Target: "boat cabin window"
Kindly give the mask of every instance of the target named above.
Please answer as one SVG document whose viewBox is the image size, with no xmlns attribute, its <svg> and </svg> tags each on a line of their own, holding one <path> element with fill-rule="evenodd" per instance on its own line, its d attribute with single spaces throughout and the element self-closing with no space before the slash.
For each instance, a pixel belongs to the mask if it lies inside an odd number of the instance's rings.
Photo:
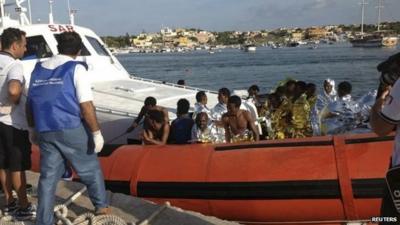
<svg viewBox="0 0 400 225">
<path fill-rule="evenodd" d="M 80 56 L 89 56 L 91 55 L 89 51 L 87 49 L 85 45 L 83 43 L 83 45 Z M 58 42 L 58 40 L 59 34 L 54 34 L 55 37 Z"/>
<path fill-rule="evenodd" d="M 40 35 L 36 36 L 26 37 L 27 43 L 26 47 L 27 49 L 22 60 L 38 59 L 51 57 L 53 54 L 50 49 L 46 41 L 43 36 Z"/>
<path fill-rule="evenodd" d="M 96 39 L 92 37 L 86 36 L 87 39 L 92 46 L 95 50 L 100 56 L 109 56 L 108 52 L 107 51 L 103 45 Z"/>
</svg>

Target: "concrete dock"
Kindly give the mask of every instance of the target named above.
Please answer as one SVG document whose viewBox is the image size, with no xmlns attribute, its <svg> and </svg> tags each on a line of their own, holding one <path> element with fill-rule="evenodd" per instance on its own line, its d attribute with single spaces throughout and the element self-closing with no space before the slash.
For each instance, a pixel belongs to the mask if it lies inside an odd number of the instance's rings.
<svg viewBox="0 0 400 225">
<path fill-rule="evenodd" d="M 206 225 L 216 224 L 223 225 L 233 225 L 238 223 L 223 220 L 213 217 L 203 215 L 195 212 L 183 210 L 172 206 L 163 205 L 158 205 L 149 201 L 120 193 L 114 193 L 107 191 L 108 196 L 112 210 L 112 214 L 120 218 L 126 222 L 126 224 L 139 224 L 143 225 L 147 224 L 156 225 L 177 225 L 181 224 Z M 68 212 L 67 217 L 71 222 L 79 215 L 89 212 L 93 212 L 94 209 L 88 197 L 87 192 L 85 192 L 68 206 Z M 60 180 L 57 188 L 56 197 L 56 205 L 63 204 L 73 195 L 84 187 L 83 184 L 76 182 Z M 39 174 L 28 171 L 27 174 L 28 183 L 33 185 L 33 190 L 30 195 L 30 199 L 35 205 L 37 202 L 37 196 L 35 196 Z M 24 221 L 24 224 L 33 224 L 33 221 Z M 110 225 L 115 223 L 106 223 Z M 5 204 L 3 200 L 1 204 Z M 0 224 L 4 224 L 1 220 Z M 5 217 L 3 217 L 4 222 Z"/>
</svg>

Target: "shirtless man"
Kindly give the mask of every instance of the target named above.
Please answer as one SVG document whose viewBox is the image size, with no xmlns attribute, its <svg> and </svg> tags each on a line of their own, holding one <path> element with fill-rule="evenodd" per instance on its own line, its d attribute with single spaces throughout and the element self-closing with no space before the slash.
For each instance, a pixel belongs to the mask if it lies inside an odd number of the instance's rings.
<svg viewBox="0 0 400 225">
<path fill-rule="evenodd" d="M 158 110 L 149 110 L 146 115 L 144 125 L 143 140 L 143 144 L 148 145 L 162 145 L 167 144 L 167 142 L 170 130 L 170 127 L 167 120 L 166 122 L 165 119 L 163 112 Z"/>
<path fill-rule="evenodd" d="M 230 96 L 228 102 L 228 112 L 223 115 L 222 120 L 224 125 L 226 138 L 227 143 L 232 142 L 233 136 L 239 136 L 246 133 L 246 132 L 251 131 L 253 135 L 254 140 L 258 142 L 259 138 L 258 131 L 255 125 L 254 120 L 248 111 L 240 109 L 241 101 L 240 97 L 236 96 Z"/>
<path fill-rule="evenodd" d="M 129 133 L 135 130 L 134 134 L 132 138 L 128 138 L 128 144 L 141 144 L 143 140 L 139 136 L 141 132 L 142 131 L 143 131 L 143 120 L 149 110 L 157 110 L 163 112 L 164 117 L 164 121 L 169 122 L 168 111 L 163 107 L 157 105 L 157 102 L 155 98 L 150 96 L 145 99 L 144 104 L 144 105 L 141 109 L 138 116 L 128 128 L 127 127 L 126 133 Z M 140 127 L 137 129 L 135 128 Z"/>
<path fill-rule="evenodd" d="M 165 121 L 169 122 L 168 112 L 166 109 L 160 106 L 156 105 L 157 103 L 156 99 L 155 98 L 150 96 L 151 97 L 147 97 L 144 102 L 144 106 L 141 109 L 138 116 L 133 122 L 129 128 L 128 126 L 127 133 L 129 133 L 130 132 L 138 126 L 140 122 L 149 110 L 156 110 L 161 111 L 163 112 Z"/>
</svg>

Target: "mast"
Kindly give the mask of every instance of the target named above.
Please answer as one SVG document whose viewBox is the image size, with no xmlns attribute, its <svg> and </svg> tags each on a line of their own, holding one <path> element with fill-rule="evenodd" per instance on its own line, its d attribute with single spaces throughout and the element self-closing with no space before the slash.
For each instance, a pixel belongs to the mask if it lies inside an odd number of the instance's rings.
<svg viewBox="0 0 400 225">
<path fill-rule="evenodd" d="M 362 17 L 361 18 L 361 38 L 363 38 L 364 34 L 364 19 L 365 5 L 369 4 L 364 0 L 362 0 L 362 2 L 360 3 L 362 7 L 361 10 Z"/>
<path fill-rule="evenodd" d="M 377 7 L 378 9 L 378 18 L 377 31 L 380 31 L 381 17 L 381 10 L 382 10 L 384 6 L 383 5 L 383 0 L 378 0 L 379 3 Z"/>
</svg>

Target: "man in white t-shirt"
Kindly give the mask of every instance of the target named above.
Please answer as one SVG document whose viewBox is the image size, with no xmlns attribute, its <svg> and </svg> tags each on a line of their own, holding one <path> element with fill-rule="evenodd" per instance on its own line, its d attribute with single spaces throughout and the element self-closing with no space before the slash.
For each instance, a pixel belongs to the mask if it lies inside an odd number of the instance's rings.
<svg viewBox="0 0 400 225">
<path fill-rule="evenodd" d="M 370 120 L 370 124 L 374 132 L 380 136 L 385 136 L 395 129 L 396 129 L 395 145 L 391 160 L 390 167 L 396 167 L 400 166 L 400 82 L 398 79 L 391 88 L 388 84 L 386 89 L 382 89 L 382 91 L 371 110 Z M 400 221 L 400 215 L 397 211 L 394 205 L 389 192 L 386 188 L 385 194 L 382 200 L 381 215 L 383 217 L 397 217 L 397 221 Z M 391 57 L 385 62 L 388 62 L 384 73 L 388 74 L 392 77 L 400 77 L 400 53 Z M 385 221 L 379 224 L 386 224 Z"/>
<path fill-rule="evenodd" d="M 211 110 L 211 119 L 213 120 L 215 127 L 215 142 L 218 143 L 225 143 L 225 130 L 222 121 L 222 117 L 228 110 L 227 111 L 227 106 L 228 100 L 230 96 L 230 92 L 229 89 L 225 88 L 220 88 L 218 92 L 218 102 Z"/>
<path fill-rule="evenodd" d="M 207 103 L 208 99 L 206 94 L 204 91 L 200 91 L 196 93 L 196 102 L 194 106 L 194 108 L 193 119 L 195 120 L 198 113 L 203 112 L 207 113 L 209 119 L 211 117 L 211 113 L 209 108 L 207 107 Z"/>
<path fill-rule="evenodd" d="M 3 31 L 1 40 L 2 50 L 0 53 L 0 145 L 0 178 L 4 192 L 6 203 L 2 213 L 15 215 L 19 219 L 25 219 L 35 216 L 35 211 L 34 206 L 28 202 L 26 191 L 26 180 L 25 171 L 30 169 L 31 165 L 30 152 L 31 154 L 31 145 L 29 142 L 28 128 L 25 114 L 26 92 L 27 81 L 25 79 L 22 65 L 17 59 L 22 58 L 26 49 L 26 43 L 25 32 L 15 28 L 8 28 Z M 16 191 L 18 199 L 18 204 L 12 193 L 12 188 Z"/>
</svg>

